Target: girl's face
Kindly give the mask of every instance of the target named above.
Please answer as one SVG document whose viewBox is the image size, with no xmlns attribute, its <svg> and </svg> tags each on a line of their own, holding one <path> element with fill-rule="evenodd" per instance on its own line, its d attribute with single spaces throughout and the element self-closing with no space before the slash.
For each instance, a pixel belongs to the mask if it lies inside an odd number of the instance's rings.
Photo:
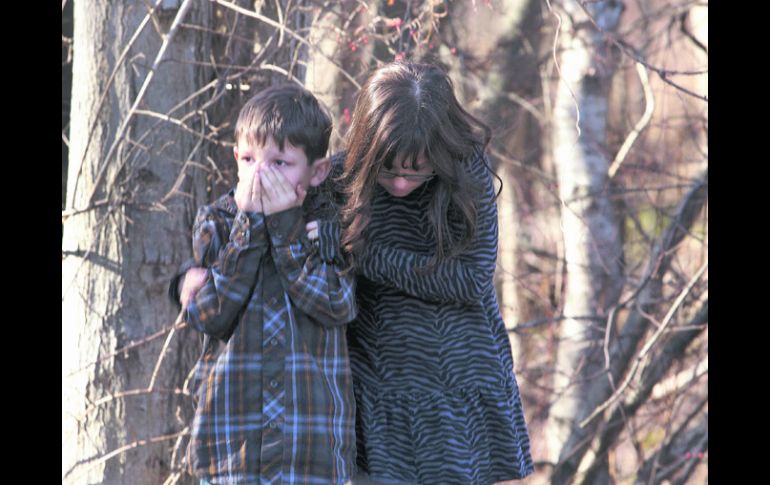
<svg viewBox="0 0 770 485">
<path fill-rule="evenodd" d="M 423 157 L 417 159 L 417 169 L 407 168 L 403 168 L 400 163 L 395 163 L 392 170 L 388 170 L 383 167 L 380 170 L 377 181 L 388 193 L 395 197 L 405 197 L 424 183 L 432 179 L 435 175 L 432 165 Z"/>
</svg>

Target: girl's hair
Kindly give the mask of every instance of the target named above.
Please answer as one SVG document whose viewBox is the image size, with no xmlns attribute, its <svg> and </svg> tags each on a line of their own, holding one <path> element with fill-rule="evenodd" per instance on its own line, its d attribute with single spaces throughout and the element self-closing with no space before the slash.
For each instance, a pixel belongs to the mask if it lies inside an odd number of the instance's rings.
<svg viewBox="0 0 770 485">
<path fill-rule="evenodd" d="M 468 246 L 475 234 L 479 195 L 484 188 L 468 178 L 461 161 L 473 155 L 474 145 L 482 144 L 485 151 L 491 137 L 491 129 L 461 107 L 454 94 L 452 83 L 446 72 L 434 65 L 405 62 L 395 62 L 379 68 L 368 77 L 358 96 L 353 116 L 343 176 L 347 201 L 341 213 L 343 231 L 342 246 L 352 257 L 352 265 L 361 258 L 366 242 L 365 230 L 370 220 L 370 208 L 381 168 L 391 170 L 396 162 L 404 168 L 417 169 L 417 160 L 422 156 L 430 162 L 437 175 L 431 183 L 433 192 L 429 207 L 429 220 L 436 238 L 436 251 L 431 266 L 442 259 L 455 256 Z M 450 229 L 449 219 L 453 222 L 452 227 L 462 227 L 460 231 Z"/>
</svg>

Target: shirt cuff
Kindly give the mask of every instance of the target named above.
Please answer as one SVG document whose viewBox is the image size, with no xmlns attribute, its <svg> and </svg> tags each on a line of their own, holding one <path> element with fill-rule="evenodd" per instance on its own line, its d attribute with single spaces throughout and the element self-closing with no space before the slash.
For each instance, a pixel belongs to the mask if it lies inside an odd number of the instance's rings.
<svg viewBox="0 0 770 485">
<path fill-rule="evenodd" d="M 340 244 L 340 227 L 339 223 L 335 221 L 318 220 L 318 233 L 319 255 L 322 260 L 328 263 L 342 262 L 339 252 Z"/>
<path fill-rule="evenodd" d="M 239 210 L 234 220 L 230 234 L 230 240 L 236 247 L 243 248 L 254 245 L 260 242 L 266 242 L 265 227 L 265 218 L 262 213 L 252 212 L 245 212 Z"/>
</svg>

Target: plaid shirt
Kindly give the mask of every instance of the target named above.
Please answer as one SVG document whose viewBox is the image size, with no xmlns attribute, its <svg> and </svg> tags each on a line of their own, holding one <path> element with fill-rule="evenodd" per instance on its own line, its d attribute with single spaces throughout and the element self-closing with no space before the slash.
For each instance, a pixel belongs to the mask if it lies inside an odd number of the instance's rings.
<svg viewBox="0 0 770 485">
<path fill-rule="evenodd" d="M 193 229 L 193 251 L 196 265 L 208 268 L 209 278 L 186 308 L 187 323 L 206 335 L 203 354 L 196 367 L 194 384 L 198 400 L 187 457 L 192 474 L 216 484 L 342 484 L 353 476 L 355 460 L 355 407 L 344 325 L 356 317 L 355 295 L 353 279 L 339 275 L 332 250 L 323 254 L 307 239 L 301 207 L 266 216 L 238 211 L 231 192 L 199 210 Z M 323 230 L 326 241 L 330 231 Z M 333 226 L 322 223 L 324 230 Z"/>
</svg>

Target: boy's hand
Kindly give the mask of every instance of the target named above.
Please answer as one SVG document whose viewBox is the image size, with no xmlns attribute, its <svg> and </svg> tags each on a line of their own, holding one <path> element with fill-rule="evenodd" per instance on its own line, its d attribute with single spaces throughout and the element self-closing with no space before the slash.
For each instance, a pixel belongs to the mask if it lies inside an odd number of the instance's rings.
<svg viewBox="0 0 770 485">
<path fill-rule="evenodd" d="M 205 283 L 208 271 L 204 268 L 195 267 L 188 270 L 183 279 L 182 287 L 180 293 L 180 298 L 183 309 L 186 309 L 188 304 L 197 292 Z"/>
<path fill-rule="evenodd" d="M 315 240 L 319 238 L 319 228 L 318 221 L 316 220 L 310 222 L 306 224 L 306 230 L 308 234 L 308 239 Z"/>
<path fill-rule="evenodd" d="M 274 214 L 295 207 L 301 206 L 306 196 L 306 191 L 301 185 L 297 185 L 296 189 L 290 184 L 283 174 L 271 165 L 263 169 L 260 174 L 262 185 L 262 205 L 265 215 Z"/>
<path fill-rule="evenodd" d="M 238 209 L 244 212 L 262 212 L 261 194 L 262 190 L 258 166 L 255 162 L 249 166 L 239 166 L 238 177 L 239 178 L 234 197 Z"/>
</svg>

